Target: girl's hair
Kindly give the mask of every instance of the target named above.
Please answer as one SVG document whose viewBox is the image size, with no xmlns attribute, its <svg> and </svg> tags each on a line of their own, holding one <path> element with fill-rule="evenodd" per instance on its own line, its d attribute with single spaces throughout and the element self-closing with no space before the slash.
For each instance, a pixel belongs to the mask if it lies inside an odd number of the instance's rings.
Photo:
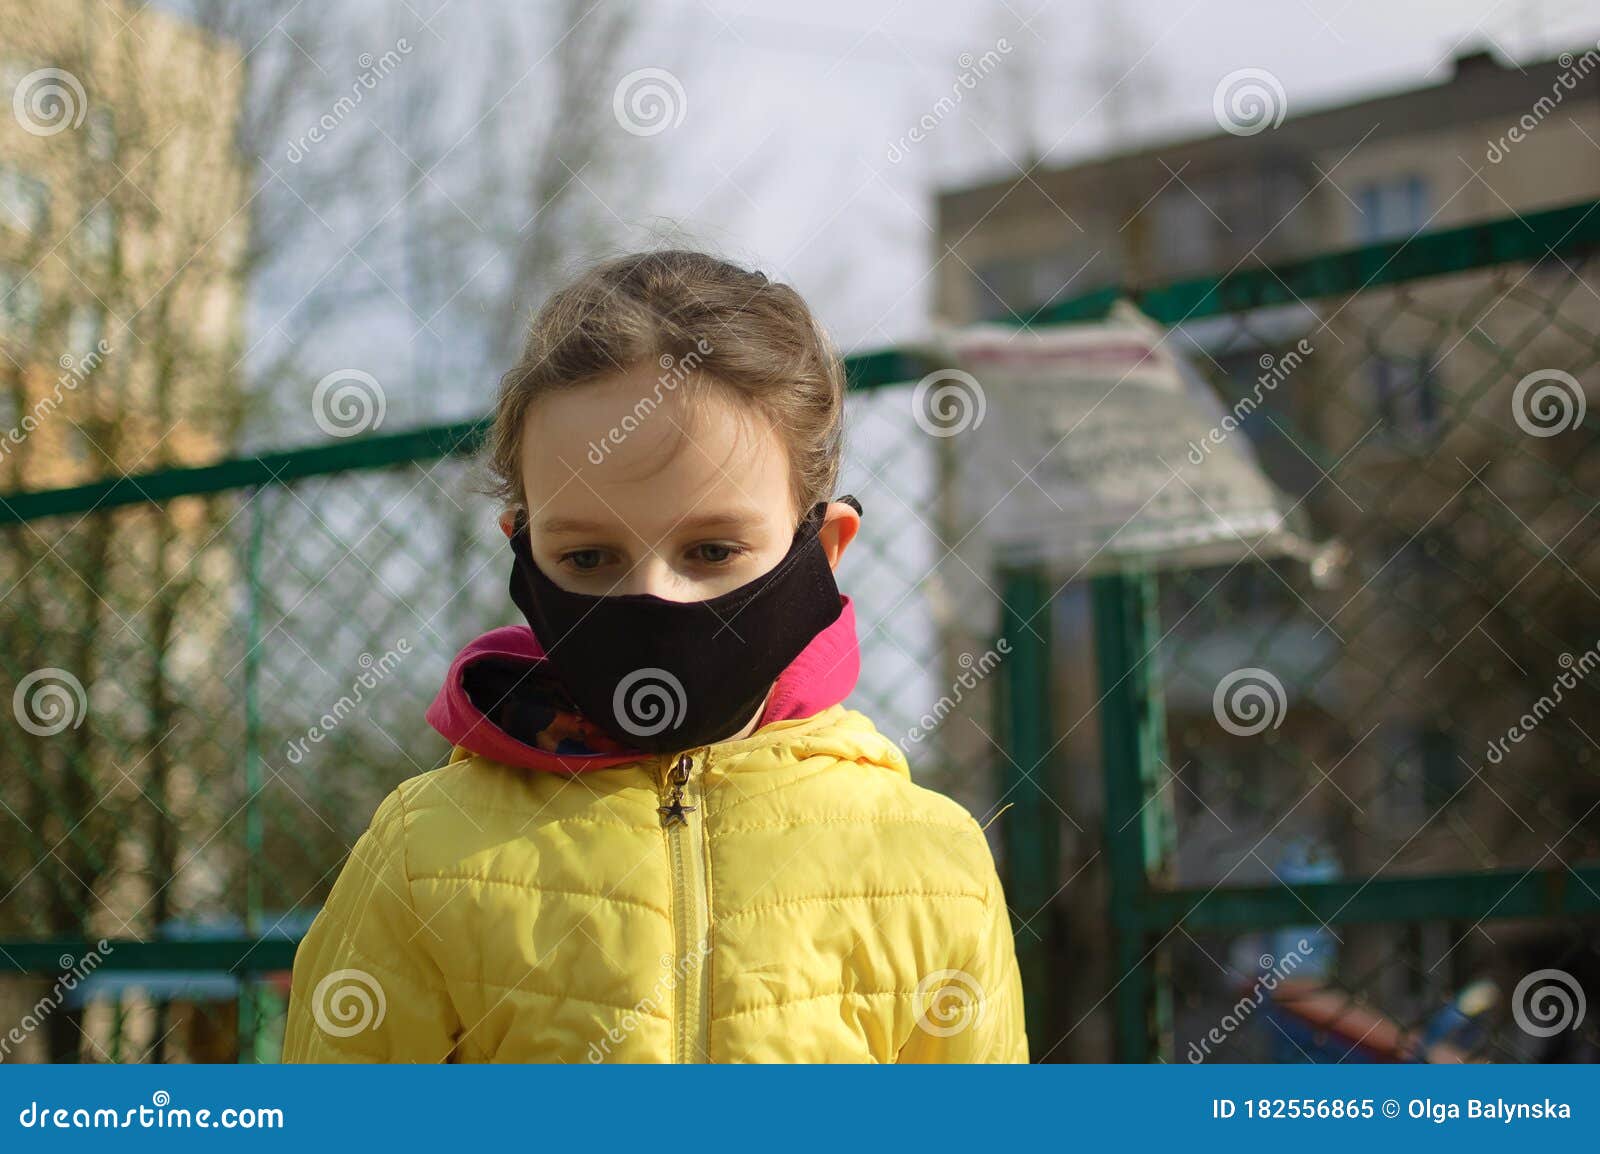
<svg viewBox="0 0 1600 1154">
<path fill-rule="evenodd" d="M 836 350 L 799 294 L 791 287 L 702 252 L 672 249 L 629 254 L 599 263 L 553 294 L 537 312 L 517 363 L 501 378 L 488 451 L 493 495 L 513 506 L 523 504 L 519 459 L 529 405 L 544 395 L 648 364 L 661 368 L 654 400 L 659 402 L 664 389 L 723 387 L 768 417 L 787 446 L 791 465 L 791 491 L 800 514 L 833 494 L 842 453 L 844 369 Z M 634 408 L 639 420 L 648 420 L 646 400 Z"/>
</svg>

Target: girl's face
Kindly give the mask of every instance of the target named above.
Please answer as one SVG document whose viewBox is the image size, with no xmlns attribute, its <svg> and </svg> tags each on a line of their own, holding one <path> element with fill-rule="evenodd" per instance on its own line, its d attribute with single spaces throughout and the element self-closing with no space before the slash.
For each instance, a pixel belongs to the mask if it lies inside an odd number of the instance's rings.
<svg viewBox="0 0 1600 1154">
<path fill-rule="evenodd" d="M 527 505 L 531 553 L 539 568 L 565 589 L 595 595 L 647 593 L 675 601 L 703 600 L 727 592 L 771 570 L 789 549 L 799 515 L 790 492 L 790 461 L 784 442 L 770 421 L 719 388 L 701 390 L 691 405 L 652 362 L 626 372 L 542 398 L 530 407 L 522 437 L 522 482 Z M 860 522 L 852 507 L 835 501 L 829 506 L 821 541 L 834 567 Z M 501 514 L 502 529 L 512 532 L 512 514 Z"/>
</svg>

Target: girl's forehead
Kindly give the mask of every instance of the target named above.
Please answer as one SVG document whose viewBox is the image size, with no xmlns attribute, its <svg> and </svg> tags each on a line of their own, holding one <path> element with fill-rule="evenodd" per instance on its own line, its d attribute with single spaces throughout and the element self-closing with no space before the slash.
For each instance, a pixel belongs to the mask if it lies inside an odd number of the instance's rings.
<svg viewBox="0 0 1600 1154">
<path fill-rule="evenodd" d="M 544 522 L 575 532 L 578 524 L 623 531 L 650 540 L 699 521 L 749 524 L 790 518 L 789 453 L 769 419 L 719 389 L 661 390 L 653 377 L 632 374 L 541 397 L 530 409 L 523 444 L 523 484 L 536 532 Z"/>
</svg>

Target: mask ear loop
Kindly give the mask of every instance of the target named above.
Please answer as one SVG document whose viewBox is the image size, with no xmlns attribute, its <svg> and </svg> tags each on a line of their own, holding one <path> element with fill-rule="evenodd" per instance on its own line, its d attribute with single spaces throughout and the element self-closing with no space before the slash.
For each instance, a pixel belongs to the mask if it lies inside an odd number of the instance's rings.
<svg viewBox="0 0 1600 1154">
<path fill-rule="evenodd" d="M 797 529 L 797 533 L 806 530 L 809 526 L 819 531 L 823 521 L 828 501 L 818 501 L 802 520 L 801 524 Z M 835 498 L 838 502 L 845 503 L 855 510 L 858 516 L 863 514 L 862 506 L 858 499 L 848 493 Z"/>
</svg>

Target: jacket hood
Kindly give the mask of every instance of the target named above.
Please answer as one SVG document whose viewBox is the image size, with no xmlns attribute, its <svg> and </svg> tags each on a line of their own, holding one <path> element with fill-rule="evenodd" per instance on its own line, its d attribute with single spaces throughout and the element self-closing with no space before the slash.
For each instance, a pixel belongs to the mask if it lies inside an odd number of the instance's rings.
<svg viewBox="0 0 1600 1154">
<path fill-rule="evenodd" d="M 444 683 L 425 715 L 429 724 L 457 748 L 452 760 L 471 753 L 514 767 L 570 774 L 629 763 L 655 756 L 617 743 L 578 714 L 560 687 L 539 640 L 526 625 L 494 629 L 465 646 L 453 660 Z M 776 679 L 756 731 L 779 722 L 799 722 L 841 703 L 857 684 L 860 662 L 853 603 L 841 594 L 841 613 L 833 623 L 819 633 Z M 861 718 L 875 742 L 867 760 L 880 761 L 901 773 L 907 772 L 902 752 Z"/>
</svg>

